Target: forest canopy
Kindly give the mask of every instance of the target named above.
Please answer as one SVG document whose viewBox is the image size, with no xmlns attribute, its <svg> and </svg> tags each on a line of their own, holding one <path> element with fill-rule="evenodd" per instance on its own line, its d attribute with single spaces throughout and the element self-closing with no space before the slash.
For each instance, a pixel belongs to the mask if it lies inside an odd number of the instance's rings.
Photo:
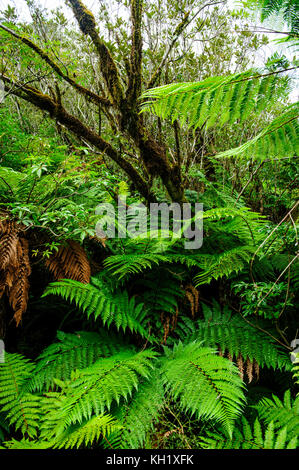
<svg viewBox="0 0 299 470">
<path fill-rule="evenodd" d="M 298 243 L 298 108 L 296 82 L 298 68 L 299 14 L 297 0 L 248 0 L 238 4 L 224 0 L 170 0 L 57 1 L 52 9 L 44 1 L 24 0 L 22 8 L 6 1 L 0 16 L 0 449 L 297 449 L 299 432 Z M 200 244 L 189 246 L 181 235 L 200 233 Z M 177 233 L 176 228 L 181 213 L 187 206 L 190 212 Z M 153 207 L 160 209 L 153 236 L 151 214 Z M 138 234 L 133 212 L 143 210 Z M 163 209 L 169 225 L 164 229 Z M 104 215 L 98 207 L 109 208 Z"/>
</svg>

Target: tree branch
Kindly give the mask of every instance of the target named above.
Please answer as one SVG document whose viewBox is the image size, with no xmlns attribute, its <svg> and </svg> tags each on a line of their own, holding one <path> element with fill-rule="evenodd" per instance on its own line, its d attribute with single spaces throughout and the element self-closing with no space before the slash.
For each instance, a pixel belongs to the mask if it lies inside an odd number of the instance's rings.
<svg viewBox="0 0 299 470">
<path fill-rule="evenodd" d="M 24 36 L 21 36 L 14 31 L 1 24 L 0 23 L 0 28 L 19 40 L 23 43 L 29 47 L 39 55 L 56 73 L 80 93 L 85 96 L 91 99 L 94 103 L 110 107 L 112 104 L 106 97 L 102 97 L 90 90 L 82 86 L 76 82 L 66 74 L 62 70 L 55 61 L 51 59 L 49 55 L 36 44 L 32 41 Z"/>
<path fill-rule="evenodd" d="M 133 182 L 140 193 L 148 200 L 150 193 L 146 182 L 132 164 L 122 157 L 120 153 L 115 150 L 110 143 L 105 140 L 94 131 L 85 125 L 76 117 L 68 113 L 61 103 L 55 100 L 48 95 L 44 94 L 37 89 L 27 85 L 21 85 L 17 84 L 8 77 L 0 74 L 0 77 L 5 84 L 5 88 L 10 85 L 10 92 L 15 95 L 33 104 L 41 110 L 49 112 L 50 116 L 56 120 L 79 138 L 83 138 L 98 149 L 106 153 L 120 168 L 126 172 Z"/>
<path fill-rule="evenodd" d="M 187 26 L 190 24 L 189 18 L 190 12 L 187 12 L 184 17 L 175 30 L 173 34 L 173 38 L 169 44 L 159 65 L 152 75 L 146 87 L 147 89 L 150 88 L 154 87 L 155 84 L 159 78 L 163 68 L 166 62 L 168 57 L 174 46 L 179 37 Z"/>
<path fill-rule="evenodd" d="M 142 59 L 142 31 L 141 33 L 142 16 L 143 0 L 131 0 L 131 8 L 132 30 L 132 42 L 130 58 L 129 79 L 127 91 L 126 95 L 128 100 L 132 103 L 136 103 L 139 96 L 140 96 L 141 92 L 142 74 L 141 75 Z"/>
<path fill-rule="evenodd" d="M 69 0 L 66 2 L 70 4 L 80 28 L 83 34 L 88 35 L 91 39 L 100 57 L 100 62 L 101 72 L 105 81 L 105 83 L 111 97 L 113 104 L 119 107 L 124 98 L 124 94 L 119 73 L 117 67 L 109 50 L 100 37 L 96 29 L 96 24 L 94 16 L 85 6 L 80 0 Z"/>
</svg>

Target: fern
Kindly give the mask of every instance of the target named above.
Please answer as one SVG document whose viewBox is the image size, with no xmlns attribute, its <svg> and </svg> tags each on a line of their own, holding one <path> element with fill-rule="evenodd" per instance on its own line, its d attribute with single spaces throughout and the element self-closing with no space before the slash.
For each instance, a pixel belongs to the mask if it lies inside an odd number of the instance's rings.
<svg viewBox="0 0 299 470">
<path fill-rule="evenodd" d="M 23 388 L 25 383 L 33 372 L 34 366 L 29 360 L 18 354 L 11 354 L 6 352 L 5 357 L 5 362 L 0 364 L 0 411 L 5 415 L 9 425 L 14 425 L 17 431 L 19 428 L 23 434 L 31 437 L 35 437 L 37 433 L 37 429 L 40 416 L 39 397 L 35 395 L 25 392 Z"/>
<path fill-rule="evenodd" d="M 5 442 L 5 447 L 3 447 L 3 449 L 8 448 L 6 449 L 19 450 L 28 450 L 32 449 L 39 450 L 43 450 L 51 448 L 51 443 L 46 441 L 35 440 L 31 440 L 24 438 L 22 440 L 18 440 L 14 439 Z"/>
<path fill-rule="evenodd" d="M 276 118 L 257 135 L 252 139 L 240 146 L 217 154 L 216 157 L 218 158 L 243 155 L 253 157 L 251 156 L 259 157 L 263 159 L 271 157 L 281 157 L 298 155 L 299 146 L 298 145 L 298 137 L 299 127 L 298 123 L 299 111 L 299 103 L 295 103 L 286 108 L 284 113 Z"/>
<path fill-rule="evenodd" d="M 59 437 L 54 444 L 54 448 L 78 448 L 83 444 L 85 448 L 97 442 L 103 438 L 107 439 L 107 436 L 114 432 L 121 427 L 111 415 L 99 415 L 92 418 L 81 424 L 76 424 L 71 426 L 63 433 Z"/>
<path fill-rule="evenodd" d="M 297 441 L 297 436 L 290 439 L 287 438 L 287 432 L 286 428 L 283 428 L 276 434 L 274 430 L 274 425 L 271 421 L 264 432 L 258 419 L 257 418 L 252 426 L 249 423 L 243 416 L 240 425 L 235 427 L 231 438 L 229 438 L 223 433 L 217 433 L 207 432 L 207 437 L 200 437 L 202 447 L 210 449 L 296 449 Z"/>
<path fill-rule="evenodd" d="M 121 279 L 130 275 L 139 273 L 147 269 L 151 269 L 155 265 L 159 265 L 162 261 L 167 262 L 167 257 L 163 255 L 159 254 L 151 253 L 146 253 L 142 254 L 136 253 L 138 254 L 134 254 L 118 255 L 110 256 L 105 262 L 105 267 L 107 267 L 109 271 L 113 271 L 113 275 L 117 276 Z"/>
<path fill-rule="evenodd" d="M 253 246 L 244 246 L 242 247 L 232 248 L 232 249 L 220 254 L 214 255 L 204 255 L 207 261 L 208 265 L 207 269 L 202 273 L 198 274 L 195 278 L 196 283 L 196 287 L 203 284 L 209 283 L 213 279 L 217 279 L 224 276 L 228 276 L 233 273 L 241 271 L 249 262 L 255 250 Z"/>
<path fill-rule="evenodd" d="M 187 329 L 185 342 L 190 342 L 195 340 L 203 342 L 203 346 L 214 347 L 218 347 L 223 353 L 226 352 L 237 361 L 241 354 L 244 361 L 248 358 L 251 362 L 255 361 L 261 367 L 265 366 L 269 368 L 280 369 L 289 369 L 289 358 L 275 342 L 270 336 L 244 321 L 242 318 L 232 314 L 227 307 L 222 313 L 220 309 L 219 305 L 215 303 L 213 308 L 209 308 L 203 304 L 204 321 L 201 320 L 192 325 L 193 332 Z"/>
<path fill-rule="evenodd" d="M 204 347 L 199 342 L 193 342 L 186 345 L 180 343 L 172 349 L 174 350 L 166 349 L 166 353 L 167 361 L 165 360 L 162 370 L 166 387 L 170 394 L 179 401 L 181 408 L 194 414 L 199 418 L 206 419 L 214 419 L 224 424 L 226 430 L 231 434 L 233 429 L 233 420 L 240 415 L 244 402 L 243 385 L 238 373 L 238 369 L 228 360 L 216 355 L 214 350 Z"/>
<path fill-rule="evenodd" d="M 263 21 L 269 17 L 273 15 L 282 14 L 283 18 L 286 22 L 291 28 L 291 37 L 294 35 L 299 35 L 299 22 L 298 18 L 299 14 L 298 2 L 295 0 L 255 0 L 254 3 L 258 5 L 261 10 L 261 20 Z"/>
<path fill-rule="evenodd" d="M 133 390 L 138 388 L 139 376 L 148 377 L 150 370 L 153 366 L 152 361 L 155 356 L 154 352 L 148 350 L 135 354 L 129 351 L 119 353 L 108 358 L 100 359 L 91 366 L 73 374 L 71 382 L 66 385 L 66 395 L 63 399 L 59 411 L 59 421 L 58 433 L 77 422 L 81 423 L 83 421 L 91 418 L 93 413 L 97 416 L 110 409 L 113 403 L 119 403 L 121 398 L 127 398 L 132 395 Z"/>
<path fill-rule="evenodd" d="M 142 304 L 137 304 L 134 298 L 130 299 L 126 290 L 122 291 L 111 292 L 107 284 L 102 281 L 93 278 L 92 282 L 97 285 L 89 284 L 85 285 L 79 282 L 67 279 L 49 284 L 43 296 L 52 295 L 58 295 L 65 299 L 76 303 L 76 305 L 86 313 L 89 319 L 92 314 L 96 320 L 99 316 L 104 325 L 110 326 L 114 324 L 116 328 L 125 331 L 128 329 L 133 332 L 137 332 L 144 337 L 149 335 L 144 326 L 144 324 L 147 313 Z"/>
<path fill-rule="evenodd" d="M 284 395 L 283 402 L 277 397 L 273 395 L 272 399 L 268 398 L 264 398 L 260 401 L 256 407 L 258 411 L 259 416 L 268 424 L 272 421 L 274 424 L 275 428 L 283 427 L 286 428 L 288 437 L 299 436 L 299 397 L 292 401 L 290 390 L 287 390 Z"/>
<path fill-rule="evenodd" d="M 150 375 L 149 379 L 140 384 L 137 391 L 134 392 L 131 403 L 121 402 L 115 415 L 122 426 L 121 430 L 109 436 L 109 442 L 113 443 L 113 447 L 128 448 L 134 449 L 141 448 L 144 444 L 147 434 L 152 428 L 154 423 L 157 419 L 165 403 L 164 390 L 159 369 L 155 371 Z"/>
<path fill-rule="evenodd" d="M 238 119 L 245 120 L 252 111 L 260 112 L 271 103 L 276 95 L 276 89 L 279 79 L 277 75 L 270 75 L 262 78 L 255 69 L 224 77 L 220 76 L 208 78 L 202 82 L 178 83 L 163 86 L 147 90 L 143 95 L 144 102 L 141 107 L 142 111 L 149 111 L 162 118 L 170 117 L 172 121 L 179 119 L 190 127 L 196 128 L 205 125 L 207 129 L 216 123 L 222 125 L 227 122 L 233 123 Z"/>
<path fill-rule="evenodd" d="M 40 391 L 54 387 L 54 379 L 58 379 L 64 381 L 69 380 L 73 371 L 79 369 L 84 369 L 92 364 L 101 357 L 105 357 L 110 356 L 128 347 L 124 342 L 122 343 L 119 338 L 102 330 L 100 333 L 79 332 L 75 334 L 69 334 L 61 332 L 56 333 L 59 341 L 48 346 L 37 359 L 37 364 L 33 371 L 32 377 L 26 387 L 31 391 Z"/>
</svg>

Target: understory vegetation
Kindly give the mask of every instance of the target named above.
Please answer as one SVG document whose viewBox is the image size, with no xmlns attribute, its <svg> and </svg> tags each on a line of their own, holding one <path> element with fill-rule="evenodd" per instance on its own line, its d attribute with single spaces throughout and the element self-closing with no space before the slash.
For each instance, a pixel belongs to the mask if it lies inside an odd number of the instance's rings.
<svg viewBox="0 0 299 470">
<path fill-rule="evenodd" d="M 25 0 L 29 18 L 10 5 L 0 13 L 0 179 L 0 335 L 6 351 L 0 351 L 0 449 L 140 449 L 297 449 L 299 424 L 298 288 L 299 284 L 298 240 L 298 105 L 295 96 L 299 26 L 297 1 L 249 0 L 241 9 L 222 1 L 186 0 L 121 0 L 94 2 L 92 14 L 80 0 L 61 1 L 61 7 L 51 11 L 35 0 Z M 120 211 L 143 204 L 148 209 L 152 203 L 204 204 L 200 219 L 203 229 L 203 244 L 195 249 L 186 248 L 185 239 L 174 235 L 174 221 L 167 233 L 160 227 L 152 237 L 148 214 L 142 234 L 130 238 L 129 227 L 123 226 Z M 111 214 L 99 215 L 96 208 L 108 202 L 118 217 L 117 238 L 95 230 L 99 222 L 111 223 Z M 199 219 L 195 212 L 186 224 L 194 227 Z"/>
</svg>

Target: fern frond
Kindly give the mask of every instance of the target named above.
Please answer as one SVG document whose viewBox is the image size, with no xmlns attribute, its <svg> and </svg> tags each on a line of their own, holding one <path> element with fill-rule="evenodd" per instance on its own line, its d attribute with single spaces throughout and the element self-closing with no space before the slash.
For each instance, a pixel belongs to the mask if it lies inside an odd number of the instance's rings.
<svg viewBox="0 0 299 470">
<path fill-rule="evenodd" d="M 79 448 L 80 446 L 89 447 L 97 442 L 104 437 L 108 436 L 112 433 L 117 431 L 121 427 L 111 415 L 104 414 L 102 415 L 96 416 L 80 424 L 76 424 L 69 427 L 54 443 L 53 448 Z"/>
<path fill-rule="evenodd" d="M 286 428 L 282 428 L 278 433 L 275 433 L 273 422 L 270 422 L 264 432 L 258 419 L 256 419 L 252 427 L 249 423 L 243 416 L 239 426 L 235 426 L 231 438 L 229 438 L 223 433 L 217 433 L 207 432 L 207 437 L 201 437 L 200 439 L 202 447 L 208 449 L 296 449 L 297 441 L 297 436 L 290 439 L 287 438 L 287 433 Z"/>
<path fill-rule="evenodd" d="M 132 274 L 136 274 L 141 272 L 147 269 L 152 269 L 153 265 L 158 265 L 162 262 L 167 262 L 167 257 L 161 254 L 155 253 L 132 253 L 124 255 L 114 255 L 107 258 L 104 263 L 109 272 L 121 279 Z"/>
<path fill-rule="evenodd" d="M 193 128 L 200 127 L 204 125 L 208 128 L 216 123 L 222 125 L 227 122 L 233 123 L 238 119 L 245 120 L 252 111 L 261 112 L 272 101 L 279 78 L 277 75 L 260 76 L 256 70 L 248 70 L 248 71 L 227 76 L 210 77 L 201 82 L 177 83 L 154 88 L 146 91 L 141 97 L 145 100 L 141 106 L 142 112 L 149 111 L 162 118 L 170 117 L 173 121 L 177 119 Z"/>
<path fill-rule="evenodd" d="M 42 450 L 51 448 L 51 443 L 46 441 L 34 440 L 30 440 L 25 438 L 19 441 L 15 439 L 13 439 L 9 441 L 5 441 L 4 443 L 5 447 L 4 448 L 15 450 L 27 450 L 29 449 Z"/>
<path fill-rule="evenodd" d="M 57 332 L 57 337 L 59 342 L 54 343 L 47 347 L 38 358 L 31 380 L 28 382 L 27 389 L 31 391 L 40 391 L 54 387 L 54 379 L 58 379 L 64 381 L 69 380 L 73 371 L 78 369 L 80 370 L 89 366 L 101 357 L 105 357 L 110 356 L 120 351 L 126 347 L 124 341 L 112 334 L 108 334 L 103 329 L 100 333 L 82 332 L 78 332 L 75 334 L 70 334 L 61 332 Z"/>
<path fill-rule="evenodd" d="M 292 156 L 298 155 L 299 149 L 298 141 L 299 127 L 298 121 L 299 113 L 299 103 L 295 103 L 286 108 L 284 113 L 276 118 L 257 135 L 252 139 L 240 146 L 217 154 L 214 158 L 219 158 L 242 155 L 247 156 L 265 158 Z"/>
<path fill-rule="evenodd" d="M 260 418 L 268 424 L 272 421 L 276 429 L 284 427 L 287 431 L 289 437 L 299 436 L 299 396 L 294 401 L 291 397 L 290 390 L 287 390 L 284 395 L 283 402 L 277 397 L 273 395 L 272 399 L 268 398 L 264 398 L 258 403 L 256 407 Z"/>
<path fill-rule="evenodd" d="M 241 271 L 249 262 L 256 249 L 252 246 L 242 246 L 228 250 L 223 253 L 214 255 L 201 255 L 205 258 L 208 265 L 204 272 L 199 274 L 195 276 L 196 287 L 200 285 L 209 283 L 213 279 L 217 279 L 224 276 L 228 276 L 233 273 Z"/>
<path fill-rule="evenodd" d="M 202 304 L 204 312 L 205 320 L 201 320 L 193 324 L 193 333 L 187 336 L 186 341 L 201 341 L 204 346 L 215 348 L 218 347 L 223 353 L 227 351 L 229 355 L 236 360 L 241 355 L 245 362 L 248 358 L 251 362 L 255 361 L 261 367 L 265 366 L 269 368 L 282 369 L 289 368 L 289 357 L 275 342 L 272 338 L 258 329 L 244 321 L 242 318 L 235 315 L 232 316 L 230 311 L 221 312 L 218 304 L 211 309 Z"/>
<path fill-rule="evenodd" d="M 65 279 L 58 282 L 51 283 L 46 289 L 43 296 L 50 295 L 58 295 L 68 301 L 73 302 L 86 313 L 88 318 L 92 315 L 96 319 L 100 317 L 104 325 L 110 326 L 113 324 L 119 329 L 125 331 L 128 329 L 133 332 L 136 332 L 143 336 L 149 335 L 144 327 L 144 323 L 147 313 L 142 303 L 137 304 L 134 298 L 130 299 L 126 290 L 112 293 L 107 284 L 99 280 L 93 279 L 96 286 L 91 284 L 85 284 L 72 280 Z"/>
<path fill-rule="evenodd" d="M 233 421 L 240 415 L 244 402 L 243 383 L 239 376 L 237 367 L 227 359 L 217 356 L 214 350 L 203 346 L 197 342 L 193 342 L 186 345 L 180 343 L 175 346 L 173 350 L 166 349 L 166 354 L 167 360 L 164 364 L 162 370 L 164 377 L 165 384 L 170 394 L 179 401 L 179 405 L 185 410 L 195 414 L 198 418 L 207 419 L 214 419 L 222 423 L 230 435 L 233 429 Z"/>
<path fill-rule="evenodd" d="M 40 408 L 39 404 L 40 398 L 32 394 L 24 392 L 23 386 L 30 377 L 34 369 L 34 364 L 19 354 L 11 354 L 6 352 L 5 357 L 5 362 L 0 364 L 0 411 L 5 415 L 7 420 L 10 425 L 14 425 L 17 430 L 20 429 L 23 434 L 34 438 L 37 434 L 38 425 L 40 418 Z"/>
<path fill-rule="evenodd" d="M 68 240 L 59 247 L 58 251 L 53 253 L 45 262 L 46 267 L 54 274 L 55 280 L 66 278 L 75 280 L 84 283 L 90 283 L 90 265 L 84 249 L 79 243 L 72 240 Z"/>
<path fill-rule="evenodd" d="M 161 410 L 165 402 L 164 393 L 164 389 L 159 370 L 155 370 L 146 381 L 140 384 L 137 391 L 134 392 L 130 403 L 122 402 L 118 408 L 115 415 L 122 425 L 122 429 L 109 437 L 109 442 L 113 443 L 113 447 L 136 449 L 141 448 L 144 444 L 147 434 L 151 429 Z"/>
<path fill-rule="evenodd" d="M 149 376 L 150 370 L 154 367 L 152 362 L 156 355 L 153 351 L 148 350 L 134 354 L 129 351 L 125 351 L 104 359 L 97 360 L 94 364 L 87 368 L 73 374 L 72 379 L 67 385 L 65 398 L 62 399 L 61 404 L 55 415 L 57 420 L 56 432 L 56 436 L 60 436 L 68 427 L 74 424 L 82 422 L 91 418 L 93 414 L 98 415 L 110 410 L 112 403 L 119 403 L 121 398 L 125 399 L 132 394 L 134 389 L 138 389 L 138 385 L 140 378 Z"/>
</svg>

